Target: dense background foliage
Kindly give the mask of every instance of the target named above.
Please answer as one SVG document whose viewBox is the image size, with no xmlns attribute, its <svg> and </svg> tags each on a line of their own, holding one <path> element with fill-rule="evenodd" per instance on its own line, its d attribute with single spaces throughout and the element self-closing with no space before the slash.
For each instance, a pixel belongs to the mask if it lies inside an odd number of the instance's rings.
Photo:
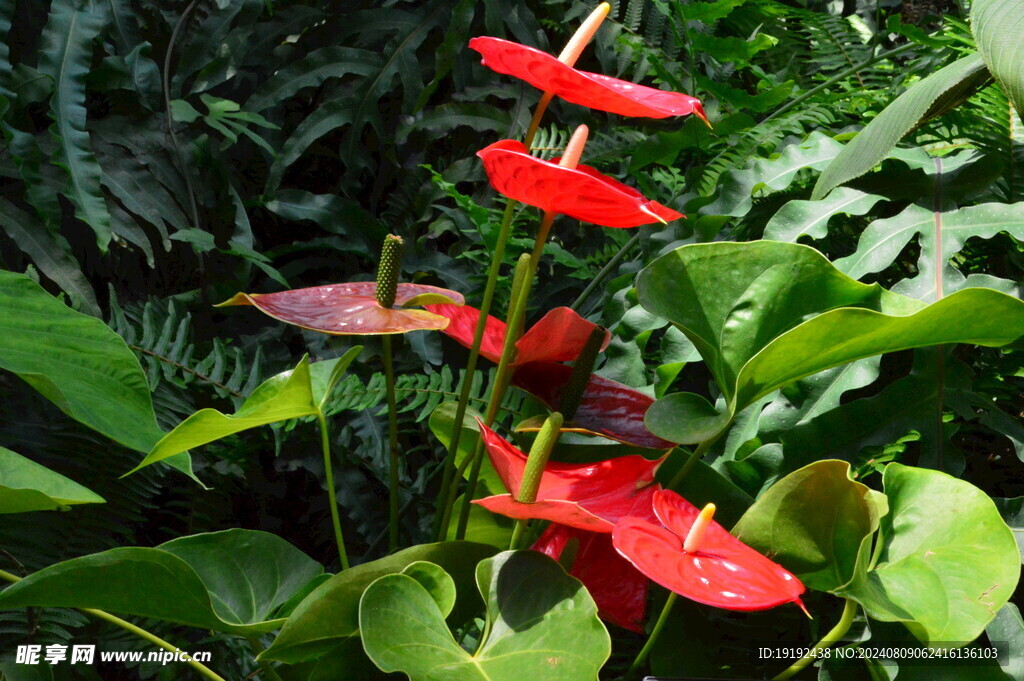
<svg viewBox="0 0 1024 681">
<path fill-rule="evenodd" d="M 405 237 L 404 280 L 448 286 L 475 303 L 501 212 L 473 154 L 488 141 L 520 134 L 538 93 L 484 69 L 465 45 L 474 35 L 502 36 L 544 49 L 563 42 L 591 4 L 564 0 L 298 1 L 0 0 L 0 177 L 0 267 L 31 276 L 80 311 L 104 319 L 136 351 L 149 377 L 160 426 L 168 430 L 197 409 L 211 405 L 229 412 L 261 381 L 292 366 L 304 352 L 317 359 L 339 356 L 353 343 L 280 325 L 252 312 L 211 307 L 238 291 L 261 292 L 373 277 L 380 240 L 389 231 Z M 535 144 L 555 156 L 577 123 L 588 122 L 595 131 L 584 160 L 690 216 L 666 229 L 602 230 L 564 220 L 548 247 L 532 304 L 539 311 L 566 304 L 613 330 L 613 342 L 598 373 L 661 396 L 671 389 L 708 394 L 710 375 L 681 333 L 638 306 L 632 285 L 639 269 L 657 255 L 686 242 L 767 238 L 813 244 L 852 276 L 929 301 L 935 299 L 934 212 L 948 213 L 944 292 L 975 283 L 1018 294 L 1024 260 L 1024 126 L 1006 95 L 983 74 L 937 105 L 873 170 L 822 201 L 809 202 L 819 175 L 853 134 L 916 81 L 975 50 L 964 3 L 933 1 L 619 0 L 580 67 L 699 96 L 715 128 L 694 119 L 636 122 L 556 103 Z M 244 432 L 192 453 L 205 489 L 162 465 L 119 480 L 140 457 L 70 420 L 12 374 L 0 373 L 0 443 L 88 486 L 108 501 L 66 514 L 34 513 L 0 524 L 0 564 L 29 570 L 115 546 L 150 546 L 186 534 L 243 526 L 276 533 L 336 570 L 316 430 L 296 423 Z M 773 447 L 849 460 L 863 482 L 878 486 L 877 470 L 890 460 L 937 468 L 971 481 L 999 500 L 1013 526 L 1023 497 L 1022 352 L 959 346 L 862 360 L 771 394 L 747 409 L 707 460 L 730 479 L 734 518 L 775 478 Z M 387 511 L 384 394 L 374 339 L 329 401 L 342 463 L 336 485 L 351 553 L 361 562 L 384 555 Z M 464 351 L 435 334 L 411 334 L 399 351 L 404 537 L 408 543 L 429 540 L 442 447 L 429 432 L 428 419 L 438 403 L 455 398 Z M 781 629 L 802 645 L 818 630 L 795 611 L 743 616 L 688 606 L 718 630 L 688 630 L 688 611 L 679 612 L 672 639 L 691 642 L 655 652 L 654 667 L 673 672 L 673 655 L 735 644 L 735 665 L 745 674 L 756 667 L 749 641 L 774 640 Z M 0 641 L 115 641 L 123 649 L 142 645 L 68 610 L 0 611 Z M 221 672 L 238 679 L 251 672 L 236 638 L 195 639 L 195 647 L 216 649 Z M 508 263 L 532 246 L 529 210 L 518 215 Z M 156 677 L 161 669 L 111 667 L 101 678 Z M 687 673 L 722 675 L 718 652 Z M 837 617 L 821 597 L 809 605 L 827 623 Z M 517 398 L 508 409 L 523 416 L 536 407 Z M 634 643 L 627 633 L 615 632 L 626 652 Z M 503 282 L 496 309 L 503 310 L 509 289 Z"/>
</svg>

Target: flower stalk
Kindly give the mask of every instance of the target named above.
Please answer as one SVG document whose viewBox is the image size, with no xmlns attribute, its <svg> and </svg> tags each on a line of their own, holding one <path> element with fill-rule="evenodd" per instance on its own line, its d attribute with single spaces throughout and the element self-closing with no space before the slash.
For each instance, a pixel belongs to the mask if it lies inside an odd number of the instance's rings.
<svg viewBox="0 0 1024 681">
<path fill-rule="evenodd" d="M 571 420 L 580 406 L 599 354 L 602 348 L 607 332 L 603 327 L 597 326 L 591 333 L 581 353 L 573 363 L 572 371 L 562 393 L 559 408 L 565 420 Z"/>
<path fill-rule="evenodd" d="M 532 445 L 516 498 L 519 503 L 532 503 L 536 501 L 543 473 L 555 445 L 559 437 L 563 423 L 563 416 L 558 412 L 552 412 L 545 421 Z M 523 519 L 517 519 L 509 547 L 511 551 L 519 548 L 528 526 L 528 521 Z"/>
<path fill-rule="evenodd" d="M 382 335 L 382 356 L 385 372 L 388 411 L 389 449 L 389 550 L 396 551 L 399 543 L 398 522 L 400 507 L 400 486 L 397 423 L 397 411 L 392 344 L 390 335 Z M 403 241 L 399 236 L 389 234 L 385 239 L 377 275 L 377 300 L 382 307 L 390 308 L 394 305 L 401 265 Z"/>
</svg>

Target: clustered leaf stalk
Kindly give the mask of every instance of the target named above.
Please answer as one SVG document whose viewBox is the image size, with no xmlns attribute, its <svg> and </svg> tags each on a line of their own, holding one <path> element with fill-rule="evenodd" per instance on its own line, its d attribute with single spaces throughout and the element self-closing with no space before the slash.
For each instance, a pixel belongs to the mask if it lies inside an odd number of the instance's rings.
<svg viewBox="0 0 1024 681">
<path fill-rule="evenodd" d="M 399 544 L 400 488 L 397 416 L 397 406 L 391 335 L 386 334 L 382 336 L 382 357 L 385 371 L 386 393 L 388 407 L 389 501 L 389 550 L 396 551 Z M 394 305 L 401 266 L 403 239 L 397 235 L 389 234 L 385 238 L 377 274 L 377 301 L 383 308 L 390 308 Z"/>
</svg>

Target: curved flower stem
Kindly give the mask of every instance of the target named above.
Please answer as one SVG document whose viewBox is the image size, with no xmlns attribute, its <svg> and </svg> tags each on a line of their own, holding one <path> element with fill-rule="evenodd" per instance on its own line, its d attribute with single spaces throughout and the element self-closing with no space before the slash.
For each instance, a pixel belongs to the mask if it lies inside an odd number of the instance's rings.
<svg viewBox="0 0 1024 681">
<path fill-rule="evenodd" d="M 521 335 L 532 276 L 535 269 L 530 257 L 524 253 L 518 260 L 515 272 L 509 313 L 506 322 L 506 331 L 503 349 L 493 383 L 483 422 L 489 427 L 493 424 L 502 403 L 510 381 L 516 352 L 516 343 Z M 484 455 L 483 438 L 480 437 L 471 458 L 472 464 L 466 490 L 460 510 L 456 535 L 456 539 L 463 539 L 467 528 L 472 499 L 475 494 Z"/>
<path fill-rule="evenodd" d="M 857 603 L 851 599 L 846 599 L 843 611 L 838 623 L 806 654 L 781 673 L 774 677 L 772 681 L 784 681 L 792 677 L 820 656 L 821 652 L 840 641 L 850 628 L 857 611 Z"/>
<path fill-rule="evenodd" d="M 474 340 L 469 355 L 456 409 L 453 429 L 440 488 L 443 505 L 439 508 L 435 517 L 434 535 L 439 542 L 446 533 L 457 495 L 458 479 L 455 475 L 455 459 L 461 438 L 461 428 L 468 405 L 473 377 L 475 373 L 481 346 L 501 267 L 504 260 L 505 249 L 511 230 L 513 218 L 518 202 L 509 199 L 500 224 L 499 233 L 491 261 L 480 307 L 480 314 L 474 333 Z M 531 146 L 542 118 L 553 95 L 546 92 L 538 103 L 523 142 L 527 148 Z"/>
<path fill-rule="evenodd" d="M 391 337 L 385 334 L 382 338 L 383 350 L 383 359 L 386 381 L 386 392 L 389 416 L 388 424 L 389 428 L 389 550 L 394 552 L 398 547 L 399 494 L 400 490 L 396 400 Z"/>
<path fill-rule="evenodd" d="M 181 649 L 149 632 L 125 620 L 104 611 L 90 608 L 77 608 L 81 611 L 94 617 L 111 623 L 134 634 L 147 641 L 172 653 L 182 653 Z M 203 664 L 189 658 L 184 661 L 191 666 L 202 676 L 213 681 L 226 681 L 223 677 L 217 674 Z M 20 582 L 22 578 L 0 569 L 0 579 L 13 583 Z"/>
<path fill-rule="evenodd" d="M 657 621 L 648 638 L 648 639 L 623 678 L 629 679 L 635 676 L 643 666 L 653 647 L 667 623 L 669 615 L 677 599 L 677 594 L 674 592 L 670 592 Z"/>
<path fill-rule="evenodd" d="M 333 527 L 342 570 L 348 569 L 349 563 L 343 537 L 337 503 L 330 447 L 329 431 L 325 416 L 322 410 L 318 410 L 317 415 L 321 436 L 321 443 L 329 502 Z"/>
<path fill-rule="evenodd" d="M 636 232 L 597 274 L 594 278 L 572 304 L 569 308 L 575 311 L 579 310 L 583 303 L 593 292 L 598 286 L 613 270 L 624 258 L 627 253 L 640 241 L 640 232 Z"/>
</svg>

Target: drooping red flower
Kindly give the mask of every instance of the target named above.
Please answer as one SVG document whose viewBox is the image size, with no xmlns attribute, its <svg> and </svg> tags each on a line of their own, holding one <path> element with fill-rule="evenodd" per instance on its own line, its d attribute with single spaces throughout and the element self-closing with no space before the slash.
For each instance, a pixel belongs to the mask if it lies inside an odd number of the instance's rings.
<svg viewBox="0 0 1024 681">
<path fill-rule="evenodd" d="M 644 424 L 644 415 L 655 399 L 638 390 L 597 375 L 591 375 L 582 399 L 570 423 L 563 429 L 597 435 L 638 447 L 666 450 L 674 448 L 676 444 L 655 436 Z M 517 368 L 513 376 L 513 384 L 529 393 L 554 410 L 559 408 L 563 391 L 569 380 L 572 370 L 570 366 L 548 362 L 536 362 Z"/>
<path fill-rule="evenodd" d="M 575 361 L 596 326 L 568 308 L 557 308 L 549 312 L 523 335 L 517 343 L 518 352 L 511 384 L 533 395 L 551 409 L 558 409 L 561 403 L 561 395 L 571 375 L 572 367 L 557 362 Z M 644 415 L 654 400 L 640 391 L 599 376 L 592 375 L 576 413 L 562 430 L 590 433 L 639 447 L 668 450 L 676 445 L 652 434 L 644 425 Z M 429 311 L 449 318 L 451 322 L 443 332 L 467 348 L 471 348 L 480 311 L 470 306 L 427 305 Z M 500 359 L 507 327 L 501 320 L 488 316 L 480 351 L 480 355 L 496 363 Z"/>
<path fill-rule="evenodd" d="M 623 517 L 615 526 L 612 536 L 614 548 L 645 575 L 667 589 L 698 602 L 725 609 L 740 611 L 764 610 L 790 601 L 802 606 L 799 596 L 806 590 L 801 582 L 792 574 L 734 537 L 717 522 L 711 521 L 696 550 L 689 552 L 684 549 L 684 542 L 701 510 L 670 490 L 658 490 L 653 497 L 653 510 L 661 525 L 640 517 Z"/>
<path fill-rule="evenodd" d="M 574 168 L 560 166 L 557 159 L 545 161 L 531 155 L 526 147 L 519 141 L 506 139 L 496 142 L 476 153 L 482 161 L 490 183 L 495 190 L 507 197 L 552 212 L 567 215 L 582 221 L 608 227 L 629 228 L 656 222 L 665 222 L 683 217 L 680 213 L 648 199 L 635 189 L 613 179 L 588 166 L 578 165 Z"/>
<path fill-rule="evenodd" d="M 615 551 L 609 534 L 592 532 L 552 523 L 531 548 L 558 560 L 562 559 L 564 552 L 575 542 L 575 558 L 569 568 L 569 573 L 581 581 L 594 599 L 601 618 L 611 623 L 642 634 L 649 583 L 648 579 Z"/>
<path fill-rule="evenodd" d="M 579 529 L 605 533 L 610 533 L 619 519 L 630 515 L 654 520 L 651 510 L 651 498 L 658 486 L 653 485 L 655 474 L 665 457 L 651 461 L 635 454 L 590 464 L 548 463 L 542 475 L 535 503 L 523 503 L 516 500 L 527 462 L 527 455 L 506 441 L 481 422 L 481 435 L 490 460 L 509 493 L 472 501 L 495 513 L 518 519 L 544 519 Z"/>
<path fill-rule="evenodd" d="M 304 328 L 333 335 L 364 335 L 395 334 L 418 330 L 443 330 L 450 324 L 447 317 L 424 310 L 401 307 L 445 302 L 454 306 L 463 304 L 462 294 L 438 287 L 408 283 L 397 283 L 395 307 L 387 308 L 380 305 L 376 296 L 378 283 L 370 281 L 319 286 L 265 294 L 239 293 L 217 306 L 252 305 L 275 319 Z"/>
<path fill-rule="evenodd" d="M 598 74 L 578 70 L 560 61 L 555 57 L 537 49 L 493 37 L 477 37 L 470 40 L 469 47 L 482 54 L 482 64 L 499 73 L 516 77 L 543 91 L 551 93 L 569 102 L 590 108 L 628 116 L 660 118 L 693 114 L 707 121 L 699 99 L 689 95 L 659 90 Z"/>
<path fill-rule="evenodd" d="M 517 354 L 514 366 L 540 361 L 556 362 L 571 361 L 577 358 L 597 325 L 588 321 L 569 308 L 561 307 L 551 310 L 520 337 L 516 344 Z M 479 310 L 470 306 L 459 306 L 447 304 L 433 304 L 424 306 L 429 312 L 449 318 L 450 324 L 442 331 L 467 348 L 471 348 L 480 314 Z M 506 336 L 506 324 L 489 314 L 480 349 L 480 355 L 496 363 L 500 360 Z M 607 346 L 611 336 L 607 331 L 602 347 Z"/>
</svg>

